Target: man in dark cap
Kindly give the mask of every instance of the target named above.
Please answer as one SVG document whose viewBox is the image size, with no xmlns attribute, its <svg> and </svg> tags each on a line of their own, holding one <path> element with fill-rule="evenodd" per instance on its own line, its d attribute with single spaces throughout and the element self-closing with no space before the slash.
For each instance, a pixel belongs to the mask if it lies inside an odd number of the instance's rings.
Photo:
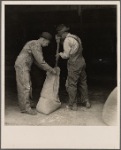
<svg viewBox="0 0 121 150">
<path fill-rule="evenodd" d="M 54 69 L 46 63 L 43 57 L 42 47 L 47 47 L 50 42 L 52 38 L 52 36 L 51 34 L 47 32 L 43 32 L 38 40 L 34 40 L 27 42 L 18 56 L 15 63 L 16 77 L 17 85 L 18 95 L 18 99 L 19 105 L 21 112 L 33 115 L 36 115 L 37 113 L 33 108 L 32 110 L 33 105 L 32 96 L 32 86 L 31 82 L 30 73 L 31 67 L 33 62 L 39 67 L 44 70 L 50 72 L 54 74 L 56 74 L 56 69 Z"/>
<path fill-rule="evenodd" d="M 81 95 L 81 102 L 88 108 L 92 107 L 89 101 L 88 94 L 87 82 L 87 78 L 85 70 L 86 66 L 85 60 L 82 54 L 82 50 L 83 50 L 81 41 L 79 37 L 75 35 L 69 33 L 69 27 L 68 27 L 63 24 L 60 24 L 56 29 L 57 33 L 55 37 L 56 38 L 56 42 L 60 42 L 60 39 L 63 44 L 63 47 L 64 51 L 59 53 L 56 57 L 57 57 L 61 56 L 63 60 L 64 59 L 68 59 L 67 67 L 68 71 L 68 76 L 66 82 L 66 87 L 69 97 L 69 102 L 67 106 L 68 109 L 74 110 L 76 111 L 78 107 L 77 106 L 77 91 L 79 91 Z"/>
</svg>

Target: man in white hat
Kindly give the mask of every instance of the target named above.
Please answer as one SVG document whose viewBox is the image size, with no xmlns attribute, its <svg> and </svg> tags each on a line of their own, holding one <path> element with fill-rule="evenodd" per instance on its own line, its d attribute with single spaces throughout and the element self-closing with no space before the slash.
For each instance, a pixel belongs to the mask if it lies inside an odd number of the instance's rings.
<svg viewBox="0 0 121 150">
<path fill-rule="evenodd" d="M 16 77 L 17 84 L 18 96 L 18 100 L 20 109 L 22 113 L 28 113 L 26 114 L 36 115 L 37 113 L 33 108 L 32 110 L 33 105 L 32 96 L 32 86 L 31 82 L 30 73 L 31 67 L 33 62 L 39 67 L 44 70 L 50 72 L 54 74 L 56 74 L 56 70 L 54 69 L 46 63 L 43 57 L 42 47 L 47 47 L 50 42 L 51 38 L 52 40 L 52 36 L 51 34 L 47 32 L 43 32 L 38 40 L 34 40 L 27 42 L 18 56 L 15 63 Z"/>
<path fill-rule="evenodd" d="M 64 59 L 68 59 L 67 67 L 68 71 L 68 75 L 66 83 L 66 87 L 69 97 L 69 101 L 67 107 L 69 109 L 74 110 L 76 111 L 78 107 L 77 106 L 77 90 L 80 92 L 81 96 L 81 102 L 88 108 L 92 107 L 91 106 L 88 96 L 87 78 L 85 70 L 86 66 L 85 60 L 82 54 L 82 50 L 83 50 L 81 41 L 79 37 L 75 35 L 69 33 L 69 27 L 68 27 L 63 24 L 61 24 L 56 28 L 57 34 L 55 37 L 56 38 L 56 42 L 60 42 L 60 40 L 62 41 L 63 45 L 63 47 L 64 51 L 59 53 L 56 57 L 57 57 L 61 56 L 63 60 Z"/>
</svg>

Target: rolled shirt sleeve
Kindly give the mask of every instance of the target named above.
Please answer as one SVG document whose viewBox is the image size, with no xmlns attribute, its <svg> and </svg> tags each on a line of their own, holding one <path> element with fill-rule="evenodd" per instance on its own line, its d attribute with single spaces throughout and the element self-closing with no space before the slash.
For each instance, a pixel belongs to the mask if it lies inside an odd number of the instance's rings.
<svg viewBox="0 0 121 150">
<path fill-rule="evenodd" d="M 44 69 L 43 70 L 51 72 L 53 68 L 46 63 L 44 59 L 42 50 L 41 46 L 33 46 L 32 48 L 32 52 L 34 59 L 35 64 L 40 68 Z"/>
<path fill-rule="evenodd" d="M 64 39 L 63 47 L 64 51 L 62 52 L 60 52 L 60 56 L 64 59 L 68 59 L 71 53 L 72 55 L 74 53 L 78 50 L 79 46 L 79 45 L 77 41 L 72 37 L 66 37 L 65 41 Z"/>
</svg>

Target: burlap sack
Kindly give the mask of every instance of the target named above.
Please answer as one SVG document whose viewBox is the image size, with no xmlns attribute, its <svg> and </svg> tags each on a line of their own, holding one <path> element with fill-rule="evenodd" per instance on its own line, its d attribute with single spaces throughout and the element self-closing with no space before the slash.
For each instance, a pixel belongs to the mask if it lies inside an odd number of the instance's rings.
<svg viewBox="0 0 121 150">
<path fill-rule="evenodd" d="M 48 72 L 43 86 L 40 96 L 38 103 L 36 107 L 37 111 L 41 113 L 48 114 L 49 114 L 54 111 L 58 109 L 61 105 L 61 103 L 58 96 L 59 84 L 59 80 L 60 70 L 57 66 L 57 75 L 53 75 L 53 74 Z"/>
</svg>

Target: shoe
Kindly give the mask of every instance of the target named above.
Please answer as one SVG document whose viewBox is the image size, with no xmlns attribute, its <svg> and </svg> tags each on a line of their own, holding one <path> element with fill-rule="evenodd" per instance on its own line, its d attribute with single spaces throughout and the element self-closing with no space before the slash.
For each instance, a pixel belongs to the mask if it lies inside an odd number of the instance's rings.
<svg viewBox="0 0 121 150">
<path fill-rule="evenodd" d="M 20 112 L 22 113 L 26 113 L 32 115 L 37 115 L 37 111 L 30 108 L 28 109 Z"/>
<path fill-rule="evenodd" d="M 72 106 L 68 105 L 66 105 L 66 108 L 72 110 Z"/>
<path fill-rule="evenodd" d="M 77 111 L 78 107 L 77 108 L 77 104 L 72 105 L 74 106 L 67 105 L 66 108 L 69 110 Z"/>
<path fill-rule="evenodd" d="M 85 104 L 86 108 L 90 108 L 91 106 L 90 101 L 89 103 L 89 99 L 88 102 L 87 100 Z"/>
<path fill-rule="evenodd" d="M 37 111 L 32 109 L 28 110 L 27 109 L 26 113 L 32 115 L 37 115 Z"/>
<path fill-rule="evenodd" d="M 77 111 L 78 107 L 77 108 L 77 104 L 74 104 L 72 108 L 73 111 Z"/>
</svg>

